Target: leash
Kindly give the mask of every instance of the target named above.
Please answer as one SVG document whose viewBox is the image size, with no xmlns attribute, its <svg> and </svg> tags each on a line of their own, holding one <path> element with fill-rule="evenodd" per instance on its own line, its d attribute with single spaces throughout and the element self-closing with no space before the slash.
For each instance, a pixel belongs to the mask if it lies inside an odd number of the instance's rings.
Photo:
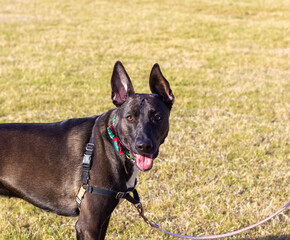
<svg viewBox="0 0 290 240">
<path fill-rule="evenodd" d="M 258 226 L 268 221 L 280 213 L 284 211 L 290 206 L 290 202 L 289 201 L 286 205 L 281 208 L 276 212 L 270 216 L 261 221 L 257 223 L 241 229 L 227 233 L 223 234 L 206 236 L 195 236 L 183 235 L 172 233 L 163 229 L 157 224 L 153 221 L 150 221 L 144 214 L 144 210 L 141 203 L 135 205 L 136 208 L 139 214 L 148 225 L 157 230 L 168 235 L 169 235 L 180 238 L 191 239 L 201 240 L 202 239 L 215 239 L 228 237 L 239 234 L 245 231 L 249 230 Z"/>
<path fill-rule="evenodd" d="M 82 165 L 82 183 L 79 191 L 76 197 L 76 202 L 80 211 L 81 206 L 81 202 L 86 192 L 93 194 L 106 196 L 117 199 L 125 199 L 133 204 L 144 221 L 151 227 L 165 234 L 180 238 L 201 240 L 202 239 L 215 239 L 228 237 L 239 234 L 245 231 L 249 230 L 258 226 L 268 221 L 280 213 L 286 210 L 290 206 L 290 202 L 289 202 L 272 215 L 257 223 L 241 229 L 227 233 L 218 235 L 204 236 L 193 236 L 177 234 L 167 231 L 163 229 L 156 223 L 145 216 L 144 209 L 140 201 L 138 193 L 136 189 L 137 179 L 135 179 L 134 187 L 126 189 L 126 192 L 119 192 L 100 188 L 89 185 L 89 178 L 90 180 L 89 172 L 91 168 L 91 163 L 93 152 L 94 147 L 93 138 L 94 138 L 93 134 L 93 130 L 88 144 L 86 146 L 86 150 L 84 154 Z M 119 140 L 116 136 L 115 126 L 115 121 L 116 115 L 114 115 L 113 121 L 111 125 L 107 128 L 107 132 L 112 140 L 117 151 L 121 154 L 125 153 L 125 156 L 130 159 L 133 158 L 129 152 L 125 149 L 123 149 L 121 144 Z"/>
</svg>

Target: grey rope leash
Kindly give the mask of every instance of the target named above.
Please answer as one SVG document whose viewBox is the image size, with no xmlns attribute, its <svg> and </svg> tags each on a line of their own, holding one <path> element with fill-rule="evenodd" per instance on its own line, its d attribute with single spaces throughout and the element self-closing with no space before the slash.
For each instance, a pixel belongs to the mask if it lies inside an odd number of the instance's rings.
<svg viewBox="0 0 290 240">
<path fill-rule="evenodd" d="M 213 239 L 229 237 L 235 235 L 239 234 L 245 231 L 249 230 L 258 226 L 268 221 L 277 215 L 285 210 L 290 206 L 290 202 L 288 202 L 288 203 L 273 214 L 265 219 L 257 223 L 241 229 L 231 232 L 223 234 L 218 235 L 204 236 L 193 236 L 183 235 L 172 233 L 161 228 L 160 227 L 159 225 L 152 221 L 148 220 L 148 219 L 144 214 L 144 210 L 141 204 L 136 204 L 135 207 L 136 207 L 138 211 L 140 216 L 144 219 L 144 221 L 148 224 L 153 228 L 158 230 L 163 233 L 176 237 L 188 239 L 194 239 L 198 240 L 203 239 Z"/>
</svg>

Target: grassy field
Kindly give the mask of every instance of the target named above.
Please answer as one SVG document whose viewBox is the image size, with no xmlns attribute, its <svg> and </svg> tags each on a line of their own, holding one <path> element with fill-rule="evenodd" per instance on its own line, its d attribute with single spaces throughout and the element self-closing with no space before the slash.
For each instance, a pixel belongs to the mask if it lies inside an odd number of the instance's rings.
<svg viewBox="0 0 290 240">
<path fill-rule="evenodd" d="M 232 1 L 227 0 L 177 1 L 114 1 L 0 0 L 0 122 L 52 122 L 68 118 L 89 116 L 101 113 L 113 107 L 110 97 L 110 78 L 115 61 L 121 60 L 129 73 L 137 92 L 149 92 L 148 79 L 151 68 L 155 62 L 159 63 L 165 76 L 170 82 L 176 101 L 172 112 L 170 133 L 152 170 L 140 175 L 138 189 L 148 216 L 166 229 L 177 233 L 202 235 L 217 234 L 238 229 L 254 223 L 268 216 L 289 201 L 290 165 L 289 157 L 290 115 L 290 2 L 277 0 L 255 1 L 246 0 Z M 74 226 L 77 218 L 66 218 L 47 213 L 21 200 L 0 198 L 0 239 L 75 239 Z M 172 239 L 147 227 L 130 204 L 123 202 L 113 214 L 106 239 Z M 289 211 L 280 215 L 261 227 L 231 239 L 288 239 L 290 234 Z"/>
</svg>

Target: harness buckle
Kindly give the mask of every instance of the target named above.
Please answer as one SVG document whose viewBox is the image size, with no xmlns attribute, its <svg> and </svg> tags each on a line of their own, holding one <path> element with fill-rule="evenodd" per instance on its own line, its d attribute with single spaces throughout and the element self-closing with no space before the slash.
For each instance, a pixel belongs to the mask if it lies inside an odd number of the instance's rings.
<svg viewBox="0 0 290 240">
<path fill-rule="evenodd" d="M 84 166 L 90 168 L 91 162 L 91 155 L 84 154 L 83 161 L 83 165 L 86 165 Z"/>
<path fill-rule="evenodd" d="M 119 199 L 123 198 L 126 193 L 122 192 L 118 192 L 115 197 L 117 199 Z"/>
<path fill-rule="evenodd" d="M 89 142 L 88 144 L 87 142 L 86 149 L 88 151 L 93 151 L 94 144 Z"/>
</svg>

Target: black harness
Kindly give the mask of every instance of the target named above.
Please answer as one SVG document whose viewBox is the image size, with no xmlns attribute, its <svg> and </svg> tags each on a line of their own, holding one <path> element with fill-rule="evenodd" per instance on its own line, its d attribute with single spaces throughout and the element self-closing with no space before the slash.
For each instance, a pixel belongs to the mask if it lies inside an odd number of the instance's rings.
<svg viewBox="0 0 290 240">
<path fill-rule="evenodd" d="M 140 203 L 140 199 L 137 191 L 135 188 L 137 183 L 137 179 L 135 179 L 135 182 L 134 187 L 128 188 L 126 192 L 119 192 L 100 188 L 89 185 L 89 181 L 90 177 L 89 172 L 91 168 L 92 162 L 92 157 L 94 148 L 93 137 L 93 133 L 94 131 L 92 129 L 92 133 L 89 141 L 87 144 L 82 163 L 82 183 L 79 192 L 76 197 L 76 202 L 79 209 L 80 211 L 81 206 L 81 202 L 84 195 L 87 192 L 92 194 L 101 195 L 117 199 L 117 200 L 124 199 L 128 200 L 130 202 L 135 205 Z M 133 196 L 131 194 L 132 192 Z"/>
</svg>

